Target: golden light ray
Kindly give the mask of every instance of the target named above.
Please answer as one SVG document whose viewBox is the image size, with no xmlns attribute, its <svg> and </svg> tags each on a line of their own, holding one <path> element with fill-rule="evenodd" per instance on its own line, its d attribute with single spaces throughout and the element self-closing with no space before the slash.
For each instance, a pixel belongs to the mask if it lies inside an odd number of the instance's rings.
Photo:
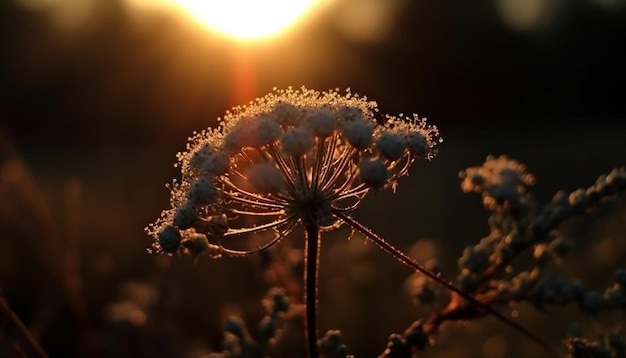
<svg viewBox="0 0 626 358">
<path fill-rule="evenodd" d="M 306 14 L 311 11 L 320 0 L 268 0 L 264 1 L 250 0 L 211 1 L 203 0 L 168 0 L 166 1 L 177 7 L 201 23 L 218 32 L 230 37 L 242 40 L 250 40 L 271 37 L 291 27 Z"/>
</svg>

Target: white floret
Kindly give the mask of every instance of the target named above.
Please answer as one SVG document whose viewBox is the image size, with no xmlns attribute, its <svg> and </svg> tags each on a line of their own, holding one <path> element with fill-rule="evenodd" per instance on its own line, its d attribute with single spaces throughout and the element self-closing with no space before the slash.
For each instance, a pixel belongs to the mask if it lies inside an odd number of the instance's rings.
<svg viewBox="0 0 626 358">
<path fill-rule="evenodd" d="M 328 109 L 324 108 L 319 109 L 315 109 L 309 110 L 305 119 L 305 123 L 308 128 L 312 131 L 313 135 L 318 137 L 325 138 L 329 136 L 333 133 L 337 126 L 337 120 L 334 113 Z"/>
<path fill-rule="evenodd" d="M 354 120 L 349 122 L 344 123 L 343 128 L 343 133 L 349 143 L 359 150 L 363 150 L 370 146 L 372 141 L 373 127 L 371 124 L 363 121 Z"/>
<path fill-rule="evenodd" d="M 306 153 L 312 148 L 313 144 L 313 138 L 310 132 L 303 128 L 295 128 L 286 132 L 285 132 L 281 138 L 281 145 L 284 152 L 289 155 L 294 156 L 300 156 Z"/>
<path fill-rule="evenodd" d="M 181 243 L 182 237 L 178 229 L 172 226 L 166 226 L 163 230 L 159 232 L 158 237 L 158 242 L 161 249 L 164 252 L 170 253 L 175 251 L 179 248 Z"/>
<path fill-rule="evenodd" d="M 197 209 L 188 203 L 186 203 L 176 208 L 173 219 L 173 225 L 183 230 L 191 228 L 197 219 Z"/>
<path fill-rule="evenodd" d="M 286 102 L 280 102 L 276 104 L 271 113 L 274 116 L 277 123 L 282 126 L 289 127 L 297 127 L 300 123 L 302 119 L 302 110 L 290 103 Z"/>
<path fill-rule="evenodd" d="M 189 161 L 190 166 L 196 169 L 201 168 L 206 158 L 210 156 L 214 151 L 214 147 L 209 144 L 205 144 L 194 152 Z"/>
<path fill-rule="evenodd" d="M 225 154 L 221 152 L 214 152 L 205 159 L 201 167 L 204 174 L 211 176 L 217 176 L 222 175 L 228 172 L 229 166 L 229 157 Z"/>
<path fill-rule="evenodd" d="M 250 145 L 255 147 L 259 147 L 273 142 L 278 139 L 281 133 L 281 130 L 277 122 L 269 116 L 259 116 L 252 124 L 252 129 L 251 127 L 252 136 Z"/>
<path fill-rule="evenodd" d="M 409 150 L 420 158 L 427 158 L 430 151 L 430 146 L 426 137 L 422 134 L 418 132 L 414 132 L 407 135 L 407 143 Z"/>
<path fill-rule="evenodd" d="M 251 167 L 248 173 L 248 178 L 250 183 L 256 192 L 261 193 L 275 193 L 280 191 L 284 183 L 284 179 L 279 169 L 268 163 L 260 163 L 262 164 L 257 164 Z"/>
<path fill-rule="evenodd" d="M 393 161 L 399 159 L 404 155 L 406 148 L 406 138 L 402 135 L 394 133 L 387 132 L 383 132 L 380 136 L 376 142 L 376 145 L 383 157 Z"/>
<path fill-rule="evenodd" d="M 363 114 L 361 109 L 357 107 L 351 107 L 345 106 L 339 109 L 339 115 L 341 120 L 346 121 L 363 121 Z"/>
<path fill-rule="evenodd" d="M 250 143 L 250 139 L 252 135 L 251 126 L 244 124 L 244 121 L 242 120 L 229 130 L 224 139 L 224 147 L 227 151 L 234 152 L 238 151 Z"/>
<path fill-rule="evenodd" d="M 202 177 L 190 186 L 188 193 L 188 197 L 189 201 L 192 205 L 199 205 L 210 204 L 216 202 L 218 195 L 218 193 L 214 185 L 213 180 L 207 177 Z"/>
<path fill-rule="evenodd" d="M 362 180 L 368 185 L 375 188 L 379 188 L 385 185 L 389 177 L 389 173 L 386 167 L 381 160 L 376 159 L 372 160 L 364 159 L 359 165 L 359 174 Z"/>
</svg>

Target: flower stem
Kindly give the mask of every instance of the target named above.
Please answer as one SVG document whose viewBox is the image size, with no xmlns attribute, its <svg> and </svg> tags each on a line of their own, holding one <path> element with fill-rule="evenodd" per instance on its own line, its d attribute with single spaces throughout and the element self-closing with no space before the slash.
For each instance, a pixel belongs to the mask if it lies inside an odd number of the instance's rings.
<svg viewBox="0 0 626 358">
<path fill-rule="evenodd" d="M 305 226 L 306 233 L 305 252 L 304 258 L 305 264 L 304 278 L 305 282 L 305 289 L 304 294 L 306 315 L 305 313 L 305 325 L 308 353 L 309 351 L 309 358 L 318 358 L 319 354 L 317 340 L 318 342 L 317 313 L 317 297 L 318 275 L 319 252 L 320 246 L 320 236 L 319 225 L 316 223 L 307 223 Z"/>
<path fill-rule="evenodd" d="M 522 326 L 472 295 L 458 288 L 438 275 L 413 260 L 405 254 L 387 242 L 381 237 L 349 215 L 333 208 L 333 214 L 353 228 L 364 235 L 403 264 L 421 273 L 465 299 L 476 307 L 493 316 L 524 335 L 542 347 L 548 353 L 555 357 L 560 356 L 552 347 L 532 332 Z"/>
<path fill-rule="evenodd" d="M 42 358 L 47 358 L 48 356 L 45 352 L 41 347 L 35 338 L 29 330 L 20 319 L 12 310 L 4 297 L 0 297 L 0 316 L 3 316 L 10 322 L 14 325 L 26 341 L 30 347 L 33 357 Z"/>
</svg>

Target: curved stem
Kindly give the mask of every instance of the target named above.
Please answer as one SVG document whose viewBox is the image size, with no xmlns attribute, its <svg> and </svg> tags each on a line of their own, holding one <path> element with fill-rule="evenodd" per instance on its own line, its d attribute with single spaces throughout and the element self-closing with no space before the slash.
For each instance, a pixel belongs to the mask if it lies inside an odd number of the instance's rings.
<svg viewBox="0 0 626 358">
<path fill-rule="evenodd" d="M 414 261 L 401 251 L 397 249 L 371 230 L 350 216 L 338 210 L 334 209 L 332 211 L 334 215 L 364 235 L 403 264 L 423 274 L 439 284 L 457 294 L 469 302 L 477 308 L 495 317 L 501 321 L 524 335 L 539 345 L 554 357 L 560 356 L 552 347 L 536 335 L 516 322 L 504 315 L 487 304 L 482 302 L 470 294 L 460 289 L 420 264 Z"/>
<path fill-rule="evenodd" d="M 4 297 L 0 297 L 0 316 L 3 316 L 10 322 L 14 325 L 26 341 L 30 347 L 34 357 L 43 358 L 47 358 L 48 356 L 28 329 L 14 312 L 12 311 Z"/>
<path fill-rule="evenodd" d="M 318 262 L 319 264 L 320 235 L 319 225 L 316 223 L 306 223 L 305 226 L 306 233 L 305 252 L 304 258 L 305 264 L 304 278 L 305 282 L 305 289 L 304 296 L 306 314 L 305 315 L 305 325 L 308 353 L 309 351 L 309 358 L 319 358 L 319 352 L 318 348 L 317 307 Z"/>
</svg>

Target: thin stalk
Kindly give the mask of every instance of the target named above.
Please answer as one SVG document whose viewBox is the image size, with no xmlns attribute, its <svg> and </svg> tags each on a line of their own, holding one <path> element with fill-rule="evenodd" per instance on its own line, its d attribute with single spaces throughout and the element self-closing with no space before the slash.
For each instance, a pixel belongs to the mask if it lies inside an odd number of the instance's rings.
<svg viewBox="0 0 626 358">
<path fill-rule="evenodd" d="M 9 306 L 6 300 L 2 297 L 0 297 L 0 315 L 3 316 L 17 328 L 20 333 L 29 345 L 34 357 L 41 358 L 48 358 L 48 356 L 28 329 L 16 314 L 12 310 Z"/>
<path fill-rule="evenodd" d="M 304 277 L 305 285 L 304 299 L 305 303 L 305 328 L 309 358 L 319 358 L 318 344 L 317 309 L 318 266 L 319 261 L 320 237 L 319 225 L 316 223 L 307 223 L 305 226 L 306 235 L 305 240 L 305 253 L 304 257 L 305 265 Z"/>
<path fill-rule="evenodd" d="M 527 337 L 542 347 L 547 352 L 556 357 L 560 356 L 552 347 L 536 335 L 530 331 L 485 303 L 482 302 L 470 294 L 460 289 L 420 264 L 414 261 L 401 251 L 397 249 L 371 230 L 350 216 L 338 210 L 333 209 L 333 214 L 350 226 L 361 233 L 399 261 L 405 265 L 423 274 L 439 284 L 457 294 L 478 308 L 495 317 L 501 321 Z"/>
</svg>

